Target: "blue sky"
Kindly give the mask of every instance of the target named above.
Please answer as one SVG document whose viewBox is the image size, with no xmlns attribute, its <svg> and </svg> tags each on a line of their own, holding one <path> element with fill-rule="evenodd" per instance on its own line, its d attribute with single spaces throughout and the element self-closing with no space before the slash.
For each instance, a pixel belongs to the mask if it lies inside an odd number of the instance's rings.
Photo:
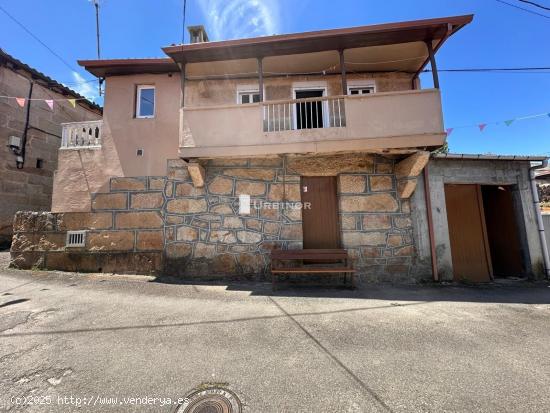
<svg viewBox="0 0 550 413">
<path fill-rule="evenodd" d="M 204 24 L 212 40 L 323 29 L 474 13 L 474 22 L 455 36 L 438 52 L 438 68 L 550 66 L 550 18 L 545 18 L 510 7 L 494 0 L 341 0 L 188 0 L 186 24 Z M 93 98 L 96 92 L 94 83 L 73 83 L 93 77 L 77 66 L 76 59 L 96 57 L 94 8 L 89 0 L 63 0 L 49 1 L 27 0 L 0 0 L 0 5 L 16 18 L 69 63 L 76 71 L 66 66 L 0 11 L 1 47 L 21 60 Z M 550 74 L 476 73 L 466 74 L 440 73 L 446 127 L 495 122 L 528 115 L 550 112 Z M 181 41 L 182 0 L 101 0 L 102 57 L 109 58 L 163 56 L 160 47 Z M 449 137 L 450 151 L 471 153 L 520 154 L 550 154 L 550 116 L 515 122 L 510 126 L 490 124 L 482 134 L 474 127 L 455 130 Z M 546 13 L 516 0 L 504 0 L 540 13 Z M 431 86 L 431 75 L 422 75 L 423 86 Z M 542 4 L 550 7 L 550 0 L 537 0 Z"/>
</svg>

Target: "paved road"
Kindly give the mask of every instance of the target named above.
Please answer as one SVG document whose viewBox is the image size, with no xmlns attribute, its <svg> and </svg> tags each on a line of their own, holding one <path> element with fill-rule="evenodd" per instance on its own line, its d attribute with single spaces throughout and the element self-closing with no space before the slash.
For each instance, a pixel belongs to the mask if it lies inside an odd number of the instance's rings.
<svg viewBox="0 0 550 413">
<path fill-rule="evenodd" d="M 159 404 L 182 396 L 203 383 L 221 383 L 241 397 L 245 412 L 303 412 L 438 411 L 550 411 L 550 289 L 547 285 L 473 288 L 452 287 L 404 287 L 378 286 L 356 291 L 298 289 L 271 294 L 268 284 L 216 286 L 162 284 L 149 278 L 6 270 L 6 254 L 0 254 L 0 411 L 59 412 L 83 411 L 114 412 L 174 412 L 175 406 Z M 156 405 L 131 404 L 75 406 L 95 396 L 124 398 L 149 396 L 159 398 Z M 46 404 L 21 406 L 11 403 L 30 396 Z"/>
</svg>

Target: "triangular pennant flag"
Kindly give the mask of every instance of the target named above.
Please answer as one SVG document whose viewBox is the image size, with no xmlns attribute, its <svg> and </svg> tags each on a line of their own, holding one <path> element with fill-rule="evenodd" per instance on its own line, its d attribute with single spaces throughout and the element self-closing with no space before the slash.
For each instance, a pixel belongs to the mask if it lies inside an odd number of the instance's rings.
<svg viewBox="0 0 550 413">
<path fill-rule="evenodd" d="M 483 132 L 483 131 L 487 125 L 488 124 L 482 124 L 484 123 L 480 124 L 479 123 L 478 127 L 481 132 Z"/>
<path fill-rule="evenodd" d="M 446 131 L 447 136 L 451 136 L 449 135 L 453 132 L 454 128 L 447 128 Z"/>
<path fill-rule="evenodd" d="M 21 107 L 24 107 L 25 105 L 26 99 L 24 98 L 16 98 L 16 100 L 17 104 Z"/>
<path fill-rule="evenodd" d="M 76 99 L 68 99 L 69 103 L 74 107 L 72 108 L 76 107 Z"/>
<path fill-rule="evenodd" d="M 510 119 L 512 120 L 507 120 L 503 122 L 506 124 L 506 126 L 510 126 L 514 121 L 514 119 Z"/>
<path fill-rule="evenodd" d="M 45 101 L 51 110 L 53 110 L 54 102 L 53 100 L 49 99 L 45 100 Z"/>
</svg>

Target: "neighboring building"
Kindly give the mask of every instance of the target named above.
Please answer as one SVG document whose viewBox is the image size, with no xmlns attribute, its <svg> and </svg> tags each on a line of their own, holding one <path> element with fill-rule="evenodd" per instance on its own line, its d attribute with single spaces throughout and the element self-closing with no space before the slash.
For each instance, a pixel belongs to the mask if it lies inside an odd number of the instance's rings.
<svg viewBox="0 0 550 413">
<path fill-rule="evenodd" d="M 455 158 L 445 154 L 430 160 L 430 152 L 446 143 L 435 55 L 445 41 L 472 20 L 472 16 L 454 17 L 277 36 L 171 46 L 162 49 L 171 58 L 81 61 L 88 71 L 106 81 L 103 125 L 81 123 L 66 126 L 55 179 L 52 214 L 19 214 L 12 249 L 13 265 L 23 268 L 38 266 L 54 269 L 117 272 L 162 272 L 188 277 L 219 277 L 268 273 L 270 249 L 346 248 L 364 280 L 421 281 L 434 279 L 486 281 L 493 275 L 543 275 L 544 261 L 529 183 L 530 161 L 541 161 L 545 158 Z M 431 60 L 434 88 L 421 89 L 418 76 Z M 501 221 L 488 219 L 483 211 L 498 206 L 507 212 Z M 520 249 L 510 257 L 511 271 L 495 262 L 512 247 Z M 498 242 L 498 233 L 515 233 L 515 242 L 507 247 Z M 464 273 L 464 264 L 479 259 L 474 274 Z M 193 39 L 208 39 L 199 27 L 194 27 Z M 426 184 L 423 179 L 428 162 L 432 171 Z M 304 202 L 304 208 L 289 208 L 289 204 Z M 465 238 L 460 238 L 461 227 L 469 229 Z M 45 247 L 25 248 L 42 243 Z"/>
<path fill-rule="evenodd" d="M 51 207 L 53 180 L 53 175 L 57 167 L 57 156 L 61 141 L 62 123 L 101 119 L 101 108 L 88 100 L 77 100 L 74 107 L 68 102 L 55 101 L 53 110 L 43 101 L 27 100 L 30 99 L 83 99 L 80 95 L 9 55 L 0 49 L 0 248 L 8 246 L 11 241 L 14 214 L 19 210 L 49 211 Z M 13 97 L 20 97 L 26 99 L 22 108 Z"/>
<path fill-rule="evenodd" d="M 550 214 L 550 170 L 545 169 L 538 172 L 536 178 L 537 182 L 539 191 L 539 195 L 542 206 L 543 211 Z"/>
</svg>

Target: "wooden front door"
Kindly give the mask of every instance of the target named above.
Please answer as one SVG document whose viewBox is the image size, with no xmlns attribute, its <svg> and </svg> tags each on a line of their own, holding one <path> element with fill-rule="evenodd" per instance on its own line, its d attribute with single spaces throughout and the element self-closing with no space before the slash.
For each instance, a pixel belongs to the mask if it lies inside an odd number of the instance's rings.
<svg viewBox="0 0 550 413">
<path fill-rule="evenodd" d="M 338 214 L 337 186 L 336 177 L 331 176 L 327 177 L 301 177 L 301 198 L 303 205 L 302 214 L 303 236 L 303 249 L 329 249 L 340 248 L 340 232 Z"/>
<path fill-rule="evenodd" d="M 482 197 L 480 186 L 473 184 L 445 184 L 445 195 L 450 242 L 454 277 L 455 281 L 489 282 L 492 274 L 491 262 L 486 230 Z"/>
</svg>

